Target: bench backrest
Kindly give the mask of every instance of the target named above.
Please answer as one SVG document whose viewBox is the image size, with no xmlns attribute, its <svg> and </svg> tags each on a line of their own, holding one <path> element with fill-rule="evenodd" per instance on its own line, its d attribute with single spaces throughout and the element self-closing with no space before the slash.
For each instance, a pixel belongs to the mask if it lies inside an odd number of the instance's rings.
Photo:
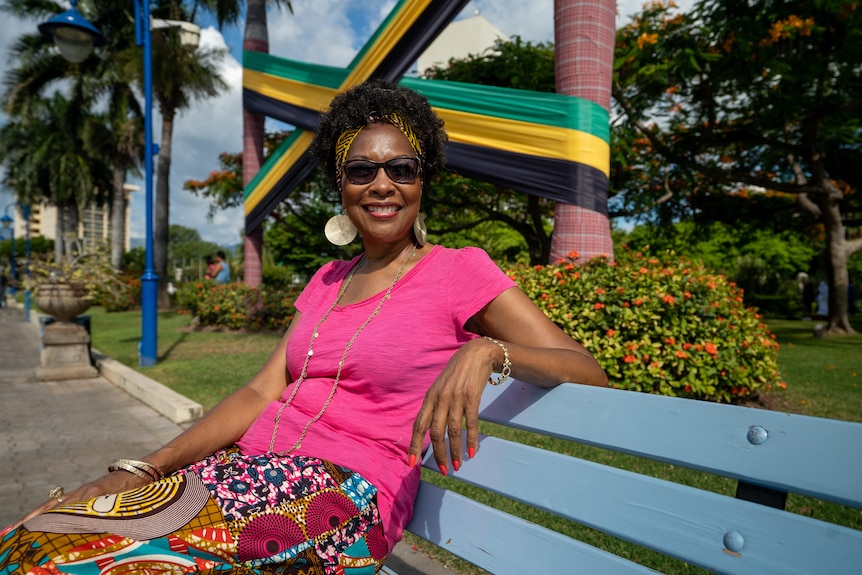
<svg viewBox="0 0 862 575">
<path fill-rule="evenodd" d="M 475 458 L 466 462 L 453 477 L 717 573 L 765 574 L 862 573 L 862 532 L 742 499 L 729 497 L 485 435 Z M 797 493 L 862 509 L 862 424 L 624 391 L 566 384 L 547 391 L 512 379 L 500 386 L 486 388 L 479 414 L 483 420 L 704 471 L 740 481 L 744 498 Z M 493 573 L 654 573 L 649 569 L 537 525 L 480 504 L 468 498 L 423 482 L 408 530 Z M 427 468 L 436 469 L 430 452 L 424 461 Z"/>
</svg>

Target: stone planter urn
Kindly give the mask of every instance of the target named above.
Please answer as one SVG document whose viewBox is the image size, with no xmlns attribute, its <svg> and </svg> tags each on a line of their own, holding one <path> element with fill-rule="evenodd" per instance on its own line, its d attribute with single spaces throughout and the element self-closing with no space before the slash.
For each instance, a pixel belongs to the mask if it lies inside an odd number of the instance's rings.
<svg viewBox="0 0 862 575">
<path fill-rule="evenodd" d="M 46 325 L 42 337 L 42 349 L 40 366 L 36 370 L 36 378 L 42 380 L 60 380 L 93 378 L 98 376 L 98 371 L 92 364 L 89 348 L 90 336 L 84 327 L 74 323 L 74 318 L 91 307 L 91 302 L 85 289 L 81 286 L 71 283 L 56 282 L 38 285 L 35 300 L 37 307 L 57 320 Z"/>
</svg>

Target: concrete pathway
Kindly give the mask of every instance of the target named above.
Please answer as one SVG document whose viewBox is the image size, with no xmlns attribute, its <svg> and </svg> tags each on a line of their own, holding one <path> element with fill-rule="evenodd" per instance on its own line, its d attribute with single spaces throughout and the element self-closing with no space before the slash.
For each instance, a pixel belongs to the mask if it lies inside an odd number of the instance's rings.
<svg viewBox="0 0 862 575">
<path fill-rule="evenodd" d="M 40 363 L 40 343 L 36 324 L 24 322 L 24 311 L 17 307 L 0 308 L 0 531 L 46 500 L 49 489 L 59 485 L 70 489 L 105 472 L 108 464 L 120 457 L 134 458 L 142 456 L 167 442 L 183 430 L 181 426 L 101 376 L 93 379 L 46 382 L 35 380 L 34 370 Z M 404 543 L 399 543 L 387 565 L 402 575 L 444 575 L 453 573 Z M 169 392 L 159 400 L 173 397 Z"/>
</svg>

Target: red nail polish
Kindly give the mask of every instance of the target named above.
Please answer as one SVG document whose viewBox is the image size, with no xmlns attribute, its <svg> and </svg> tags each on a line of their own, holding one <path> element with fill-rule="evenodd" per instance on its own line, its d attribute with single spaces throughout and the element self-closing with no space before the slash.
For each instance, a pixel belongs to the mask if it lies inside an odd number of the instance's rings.
<svg viewBox="0 0 862 575">
<path fill-rule="evenodd" d="M 475 455 L 476 451 L 475 448 L 471 447 L 469 447 L 467 451 L 468 452 L 468 456 L 471 460 Z"/>
<path fill-rule="evenodd" d="M 454 460 L 452 464 L 453 464 L 454 471 L 457 472 L 460 470 L 461 462 L 458 460 Z"/>
<path fill-rule="evenodd" d="M 437 467 L 439 467 L 441 473 L 444 477 L 448 475 L 448 468 L 445 464 L 441 464 Z"/>
<path fill-rule="evenodd" d="M 414 467 L 416 463 L 417 458 L 416 455 L 411 453 L 408 458 L 408 467 Z"/>
</svg>

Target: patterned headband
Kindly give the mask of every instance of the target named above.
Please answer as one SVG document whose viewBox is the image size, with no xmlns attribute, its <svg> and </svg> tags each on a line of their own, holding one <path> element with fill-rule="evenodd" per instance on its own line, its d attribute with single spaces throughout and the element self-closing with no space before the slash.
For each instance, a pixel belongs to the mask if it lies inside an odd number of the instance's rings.
<svg viewBox="0 0 862 575">
<path fill-rule="evenodd" d="M 422 150 L 420 141 L 413 130 L 403 119 L 399 114 L 393 113 L 382 115 L 376 112 L 371 112 L 368 117 L 368 124 L 377 123 L 381 121 L 385 121 L 396 127 L 406 137 L 417 156 L 421 158 L 422 154 Z M 365 126 L 354 128 L 347 130 L 340 135 L 336 143 L 335 153 L 336 165 L 336 173 L 337 179 L 340 183 L 341 178 L 342 168 L 352 143 Z"/>
</svg>

